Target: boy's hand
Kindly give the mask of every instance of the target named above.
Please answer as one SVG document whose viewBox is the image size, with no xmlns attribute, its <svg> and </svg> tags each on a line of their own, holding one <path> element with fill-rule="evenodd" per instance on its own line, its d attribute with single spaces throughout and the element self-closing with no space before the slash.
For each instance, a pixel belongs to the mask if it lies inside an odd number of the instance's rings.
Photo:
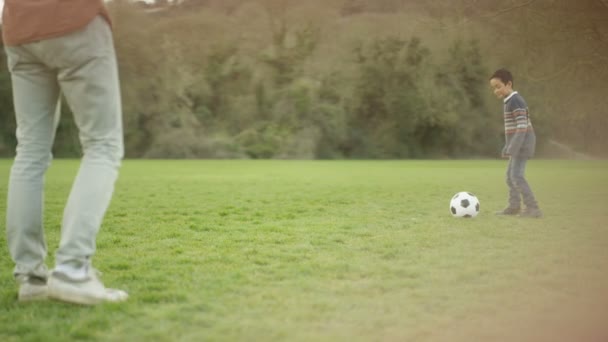
<svg viewBox="0 0 608 342">
<path fill-rule="evenodd" d="M 505 153 L 502 153 L 502 158 L 509 159 L 510 157 L 510 155 Z"/>
</svg>

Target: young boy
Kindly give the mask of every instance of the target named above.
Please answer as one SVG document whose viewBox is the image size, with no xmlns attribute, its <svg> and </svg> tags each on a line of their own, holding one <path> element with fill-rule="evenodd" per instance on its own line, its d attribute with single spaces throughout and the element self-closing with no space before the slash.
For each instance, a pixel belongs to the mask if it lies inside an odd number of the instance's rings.
<svg viewBox="0 0 608 342">
<path fill-rule="evenodd" d="M 530 120 L 528 107 L 523 97 L 513 90 L 513 76 L 507 69 L 498 69 L 490 78 L 490 84 L 495 95 L 504 101 L 504 119 L 506 143 L 502 151 L 502 158 L 509 158 L 506 176 L 506 182 L 509 188 L 509 203 L 506 208 L 496 213 L 498 215 L 519 215 L 523 217 L 539 218 L 543 216 L 532 191 L 524 176 L 527 160 L 535 154 L 536 137 Z M 521 206 L 522 199 L 526 209 L 522 211 Z"/>
</svg>

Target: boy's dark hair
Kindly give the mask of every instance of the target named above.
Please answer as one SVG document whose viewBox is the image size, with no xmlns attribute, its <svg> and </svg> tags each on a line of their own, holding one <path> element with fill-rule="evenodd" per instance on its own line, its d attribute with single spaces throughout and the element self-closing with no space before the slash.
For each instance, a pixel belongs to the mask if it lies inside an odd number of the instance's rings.
<svg viewBox="0 0 608 342">
<path fill-rule="evenodd" d="M 510 81 L 513 85 L 513 78 L 512 74 L 506 69 L 502 68 L 497 70 L 496 70 L 490 78 L 490 80 L 496 78 L 500 79 L 504 84 L 506 84 Z"/>
</svg>

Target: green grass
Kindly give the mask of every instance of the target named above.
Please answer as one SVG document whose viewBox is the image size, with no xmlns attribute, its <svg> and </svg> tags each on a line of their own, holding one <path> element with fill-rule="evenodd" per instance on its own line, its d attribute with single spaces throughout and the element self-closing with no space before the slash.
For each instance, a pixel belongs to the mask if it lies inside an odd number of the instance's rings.
<svg viewBox="0 0 608 342">
<path fill-rule="evenodd" d="M 124 162 L 114 196 L 97 241 L 98 250 L 94 262 L 107 285 L 125 289 L 131 294 L 128 303 L 84 307 L 54 302 L 18 304 L 5 235 L 0 236 L 0 340 L 229 341 L 514 341 L 569 338 L 587 334 L 608 334 L 604 324 L 596 324 L 597 317 L 608 314 L 608 214 L 608 161 L 530 161 L 527 176 L 547 217 L 540 220 L 493 216 L 506 202 L 505 161 L 128 161 Z M 79 162 L 56 159 L 47 174 L 45 225 L 50 252 L 47 264 L 53 267 L 53 254 L 58 244 L 62 210 Z M 448 202 L 454 193 L 465 190 L 478 194 L 482 212 L 476 219 L 454 219 L 448 212 Z M 7 182 L 11 161 L 0 160 L 0 214 L 4 228 Z"/>
</svg>

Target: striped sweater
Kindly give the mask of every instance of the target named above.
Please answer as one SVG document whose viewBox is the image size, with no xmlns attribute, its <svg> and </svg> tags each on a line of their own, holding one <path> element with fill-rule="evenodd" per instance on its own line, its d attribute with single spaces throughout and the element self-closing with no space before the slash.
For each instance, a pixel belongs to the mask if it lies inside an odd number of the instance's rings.
<svg viewBox="0 0 608 342">
<path fill-rule="evenodd" d="M 536 138 L 529 115 L 529 111 L 526 102 L 518 92 L 514 91 L 509 96 L 504 99 L 504 115 L 505 137 L 506 144 L 503 149 L 503 155 L 507 155 L 515 157 L 529 158 L 534 155 L 536 142 Z"/>
</svg>

